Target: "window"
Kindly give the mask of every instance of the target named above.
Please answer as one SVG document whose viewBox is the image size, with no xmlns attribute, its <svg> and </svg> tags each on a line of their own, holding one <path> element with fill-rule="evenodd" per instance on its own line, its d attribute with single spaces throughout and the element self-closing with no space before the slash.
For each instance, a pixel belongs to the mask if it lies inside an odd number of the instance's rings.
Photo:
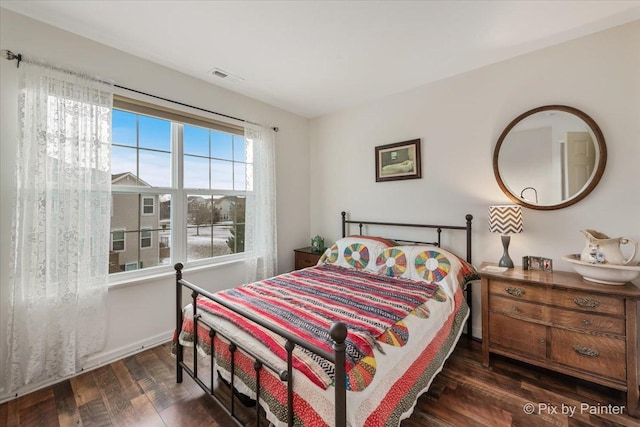
<svg viewBox="0 0 640 427">
<path fill-rule="evenodd" d="M 125 232 L 126 231 L 122 230 L 111 231 L 111 250 L 115 252 L 120 251 L 124 251 L 125 249 Z"/>
<path fill-rule="evenodd" d="M 115 273 L 130 270 L 135 263 L 137 269 L 168 265 L 178 262 L 215 263 L 219 258 L 244 252 L 244 234 L 245 200 L 253 186 L 252 145 L 245 143 L 242 129 L 164 109 L 157 109 L 150 105 L 118 98 L 114 100 L 112 150 L 112 230 L 126 230 L 114 237 L 112 232 L 112 252 L 110 256 L 110 272 Z"/>
<path fill-rule="evenodd" d="M 142 208 L 142 214 L 145 215 L 153 215 L 155 210 L 154 198 L 152 197 L 143 197 L 142 200 L 143 205 Z"/>
<path fill-rule="evenodd" d="M 150 228 L 145 228 L 140 231 L 140 248 L 150 248 L 152 245 L 152 232 Z"/>
<path fill-rule="evenodd" d="M 137 270 L 138 268 L 138 263 L 134 262 L 132 263 L 128 263 L 124 265 L 124 271 L 128 271 Z"/>
</svg>

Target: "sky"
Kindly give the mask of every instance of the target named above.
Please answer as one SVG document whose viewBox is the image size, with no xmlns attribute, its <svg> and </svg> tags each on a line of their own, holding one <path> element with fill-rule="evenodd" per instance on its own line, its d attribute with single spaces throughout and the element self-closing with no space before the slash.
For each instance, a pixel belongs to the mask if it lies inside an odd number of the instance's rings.
<svg viewBox="0 0 640 427">
<path fill-rule="evenodd" d="M 112 160 L 112 174 L 131 172 L 150 185 L 160 187 L 171 187 L 171 123 L 165 120 L 113 109 Z M 184 170 L 184 188 L 204 189 L 245 190 L 245 168 L 252 166 L 245 164 L 245 146 L 243 137 L 183 124 Z M 139 151 L 139 172 L 136 166 L 136 155 Z"/>
</svg>

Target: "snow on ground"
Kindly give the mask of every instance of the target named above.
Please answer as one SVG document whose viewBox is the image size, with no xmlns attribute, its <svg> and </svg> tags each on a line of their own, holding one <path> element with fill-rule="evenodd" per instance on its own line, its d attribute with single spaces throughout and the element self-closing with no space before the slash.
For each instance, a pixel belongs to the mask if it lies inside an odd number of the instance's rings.
<svg viewBox="0 0 640 427">
<path fill-rule="evenodd" d="M 187 260 L 189 261 L 232 253 L 226 242 L 231 236 L 231 226 L 198 227 L 189 226 L 187 236 Z"/>
<path fill-rule="evenodd" d="M 232 253 L 226 242 L 232 236 L 231 232 L 232 226 L 228 225 L 200 226 L 189 225 L 187 232 L 187 260 L 190 261 L 222 255 L 230 254 Z M 171 261 L 169 257 L 159 259 L 159 265 L 168 265 Z M 160 236 L 165 236 L 170 245 L 170 231 L 162 231 Z"/>
</svg>

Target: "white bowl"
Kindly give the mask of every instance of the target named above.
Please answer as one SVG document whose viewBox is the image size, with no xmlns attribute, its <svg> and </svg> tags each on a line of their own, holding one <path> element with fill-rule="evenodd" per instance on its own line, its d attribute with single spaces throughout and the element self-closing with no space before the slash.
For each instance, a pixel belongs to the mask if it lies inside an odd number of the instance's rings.
<svg viewBox="0 0 640 427">
<path fill-rule="evenodd" d="M 582 276 L 586 280 L 598 283 L 612 285 L 622 285 L 636 278 L 640 275 L 640 266 L 636 265 L 595 264 L 588 263 L 580 260 L 580 254 L 570 254 L 562 257 L 562 259 L 570 262 L 575 271 Z"/>
</svg>

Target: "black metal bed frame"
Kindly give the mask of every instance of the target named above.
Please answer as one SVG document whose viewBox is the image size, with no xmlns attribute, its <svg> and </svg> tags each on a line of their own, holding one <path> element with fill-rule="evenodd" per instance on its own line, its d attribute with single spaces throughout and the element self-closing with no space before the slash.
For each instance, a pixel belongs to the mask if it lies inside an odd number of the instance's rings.
<svg viewBox="0 0 640 427">
<path fill-rule="evenodd" d="M 184 348 L 176 336 L 176 378 L 178 383 L 183 382 L 183 372 L 187 373 L 218 405 L 239 426 L 244 426 L 236 415 L 234 386 L 235 376 L 235 353 L 239 348 L 253 359 L 256 379 L 256 426 L 260 426 L 260 373 L 262 369 L 271 369 L 282 381 L 287 383 L 287 420 L 289 427 L 294 424 L 293 401 L 293 382 L 292 353 L 296 346 L 300 346 L 335 364 L 335 427 L 346 427 L 345 341 L 347 334 L 347 326 L 342 322 L 335 322 L 328 331 L 333 341 L 333 354 L 317 347 L 245 310 L 239 308 L 222 300 L 215 295 L 183 279 L 182 275 L 183 263 L 177 263 L 174 267 L 176 271 L 176 334 L 180 333 L 183 321 L 183 305 L 182 298 L 183 288 L 190 289 L 193 309 L 194 334 L 193 369 L 184 362 Z M 287 370 L 279 370 L 256 355 L 240 343 L 235 342 L 206 322 L 197 311 L 196 298 L 203 296 L 276 333 L 286 339 L 287 363 Z M 215 352 L 213 341 L 216 335 L 225 339 L 229 342 L 230 361 L 231 365 L 229 390 L 230 396 L 230 407 L 227 407 L 214 390 L 214 368 Z M 413 224 L 346 220 L 346 212 L 342 212 L 342 236 L 345 238 L 348 224 L 359 224 L 360 236 L 365 225 L 394 226 L 437 229 L 438 241 L 431 244 L 440 246 L 442 229 L 466 230 L 467 248 L 466 260 L 471 263 L 471 231 L 472 215 L 466 214 L 466 226 Z M 212 344 L 210 359 L 210 388 L 198 376 L 198 338 L 197 329 L 199 322 L 207 327 Z M 467 286 L 467 300 L 470 310 L 468 324 L 468 336 L 471 337 L 471 286 Z"/>
</svg>

